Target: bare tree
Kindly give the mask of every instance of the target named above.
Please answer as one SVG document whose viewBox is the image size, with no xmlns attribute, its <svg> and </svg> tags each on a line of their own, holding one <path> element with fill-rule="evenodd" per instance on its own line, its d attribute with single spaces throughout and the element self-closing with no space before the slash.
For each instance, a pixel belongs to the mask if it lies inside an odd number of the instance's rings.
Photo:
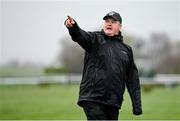
<svg viewBox="0 0 180 121">
<path fill-rule="evenodd" d="M 61 61 L 63 66 L 67 69 L 69 73 L 81 73 L 82 71 L 83 66 L 84 50 L 76 43 L 72 42 L 72 40 L 70 38 L 66 37 L 65 37 L 61 39 L 62 45 L 62 50 L 59 54 L 58 56 L 58 60 Z"/>
</svg>

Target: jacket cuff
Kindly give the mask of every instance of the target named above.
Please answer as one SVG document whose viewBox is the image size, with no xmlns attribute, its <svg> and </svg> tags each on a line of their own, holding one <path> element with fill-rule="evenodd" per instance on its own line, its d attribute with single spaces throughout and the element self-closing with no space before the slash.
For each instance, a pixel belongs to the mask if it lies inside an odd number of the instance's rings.
<svg viewBox="0 0 180 121">
<path fill-rule="evenodd" d="M 133 114 L 136 115 L 141 115 L 143 113 L 141 108 L 139 109 L 133 109 Z"/>
</svg>

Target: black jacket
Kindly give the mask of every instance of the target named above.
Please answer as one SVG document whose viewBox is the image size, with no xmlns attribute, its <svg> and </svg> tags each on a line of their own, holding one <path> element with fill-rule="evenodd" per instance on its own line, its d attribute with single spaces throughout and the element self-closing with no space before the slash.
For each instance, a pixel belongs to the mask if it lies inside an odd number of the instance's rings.
<svg viewBox="0 0 180 121">
<path fill-rule="evenodd" d="M 107 36 L 103 32 L 87 32 L 83 30 L 76 23 L 72 28 L 68 28 L 70 34 L 73 41 L 77 42 L 85 51 L 84 65 L 83 74 L 82 80 L 80 86 L 80 90 L 78 103 L 81 107 L 83 101 L 92 101 L 101 103 L 114 106 L 120 108 L 123 100 L 123 96 L 125 89 L 125 85 L 126 85 L 132 101 L 133 113 L 137 115 L 142 113 L 141 104 L 141 97 L 139 80 L 138 73 L 136 66 L 133 59 L 133 55 L 131 47 L 123 43 L 123 39 L 120 32 L 118 36 L 111 37 Z"/>
</svg>

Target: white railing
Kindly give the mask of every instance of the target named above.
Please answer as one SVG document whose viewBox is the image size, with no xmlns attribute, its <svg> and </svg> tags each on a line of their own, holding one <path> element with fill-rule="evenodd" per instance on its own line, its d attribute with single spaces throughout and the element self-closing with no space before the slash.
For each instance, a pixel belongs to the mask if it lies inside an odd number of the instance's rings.
<svg viewBox="0 0 180 121">
<path fill-rule="evenodd" d="M 82 79 L 82 75 L 80 74 L 63 74 L 59 75 L 51 75 L 33 76 L 26 76 L 8 77 L 0 77 L 0 85 L 8 85 L 25 84 L 36 84 L 55 83 L 80 83 L 81 79 Z M 162 84 L 166 85 L 173 84 L 180 84 L 180 75 L 159 74 L 152 78 L 140 78 L 141 82 L 141 84 Z"/>
<path fill-rule="evenodd" d="M 81 74 L 71 74 L 65 75 L 67 74 L 63 74 L 61 75 L 50 75 L 34 76 L 26 76 L 10 77 L 0 77 L 0 83 L 1 85 L 6 84 L 10 84 L 8 85 L 15 84 L 36 84 L 51 83 L 78 83 L 80 82 L 82 77 Z"/>
</svg>

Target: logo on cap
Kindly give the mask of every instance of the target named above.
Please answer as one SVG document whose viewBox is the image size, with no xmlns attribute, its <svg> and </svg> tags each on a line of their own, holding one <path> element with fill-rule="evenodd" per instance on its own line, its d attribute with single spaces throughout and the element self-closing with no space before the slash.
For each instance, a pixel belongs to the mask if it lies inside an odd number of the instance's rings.
<svg viewBox="0 0 180 121">
<path fill-rule="evenodd" d="M 112 11 L 108 14 L 111 16 L 115 14 L 115 13 L 116 12 Z"/>
</svg>

